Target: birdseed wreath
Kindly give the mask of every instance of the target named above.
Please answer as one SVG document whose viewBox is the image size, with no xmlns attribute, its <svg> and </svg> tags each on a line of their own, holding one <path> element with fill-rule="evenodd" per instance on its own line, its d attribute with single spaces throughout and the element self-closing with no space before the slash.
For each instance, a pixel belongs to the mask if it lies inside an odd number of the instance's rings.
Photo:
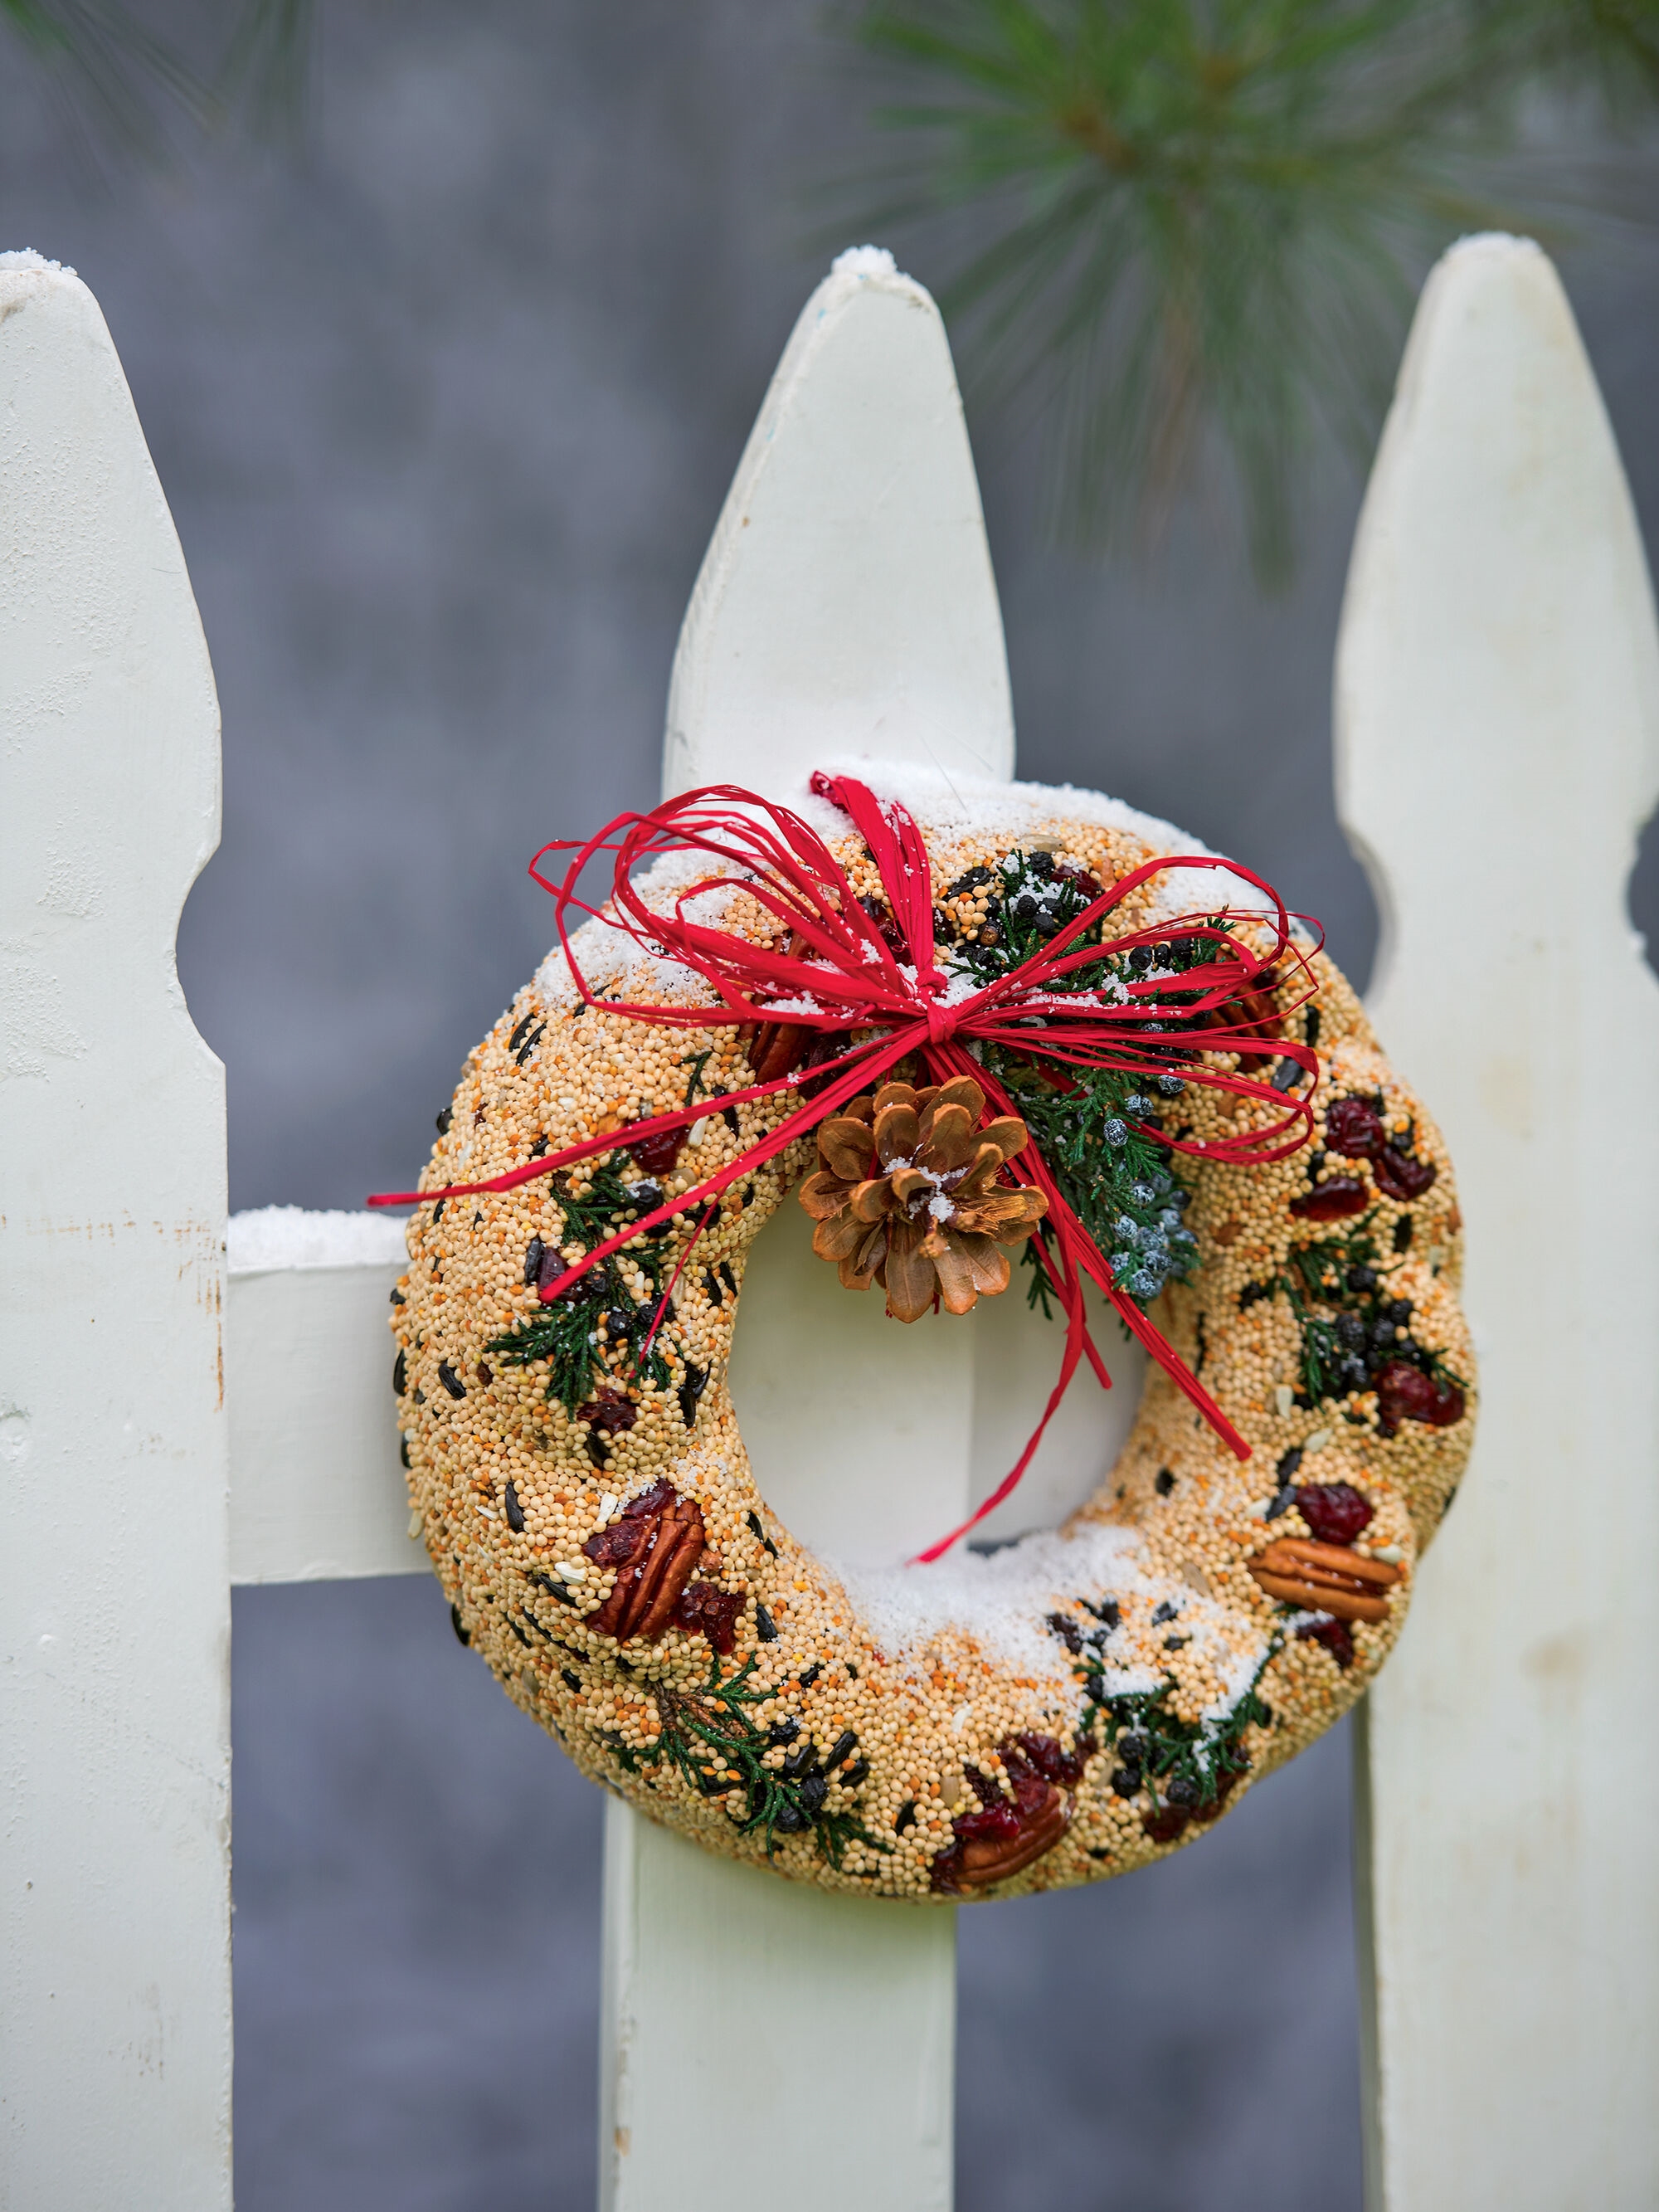
<svg viewBox="0 0 1659 2212">
<path fill-rule="evenodd" d="M 727 787 L 689 794 L 574 847 L 557 896 L 561 946 L 467 1060 L 418 1194 L 407 1271 L 394 1294 L 395 1380 L 411 1498 L 460 1635 L 587 1774 L 705 1848 L 834 1890 L 917 1900 L 1019 1894 L 1122 1873 L 1188 1839 L 1348 1709 L 1382 1663 L 1404 1618 L 1417 1559 L 1449 1502 L 1472 1440 L 1474 1364 L 1457 1297 L 1461 1222 L 1441 1136 L 1382 1055 L 1353 992 L 1267 886 L 1170 829 L 1095 794 L 1021 785 L 953 787 L 890 770 L 881 786 L 821 775 L 793 811 Z M 1055 1322 L 1056 1401 L 1081 1364 L 1106 1377 L 1082 1297 L 1091 1281 L 1155 1361 L 1131 1438 L 1098 1493 L 1061 1528 L 977 1553 L 952 1531 L 905 1569 L 841 1571 L 792 1538 L 754 1486 L 726 1381 L 746 1258 L 757 1231 L 793 1190 L 814 1220 L 827 1295 L 882 1295 L 896 1322 L 938 1328 L 1017 1278 Z M 597 914 L 575 896 L 580 872 L 600 853 L 614 858 L 613 896 Z"/>
</svg>

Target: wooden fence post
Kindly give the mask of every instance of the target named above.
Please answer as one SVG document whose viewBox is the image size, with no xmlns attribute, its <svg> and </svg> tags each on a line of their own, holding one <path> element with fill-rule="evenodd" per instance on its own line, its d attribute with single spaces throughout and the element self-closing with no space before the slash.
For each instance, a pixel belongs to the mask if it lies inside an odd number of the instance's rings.
<svg viewBox="0 0 1659 2212">
<path fill-rule="evenodd" d="M 192 1029 L 173 967 L 181 903 L 219 836 L 217 715 L 211 672 L 182 556 L 107 330 L 88 291 L 38 256 L 0 255 L 0 1601 L 4 1954 L 0 2002 L 1 2195 L 13 2212 L 215 2212 L 230 2203 L 228 1470 L 220 1356 L 226 1176 L 222 1069 Z"/>
<path fill-rule="evenodd" d="M 739 465 L 687 613 L 671 688 L 664 787 L 726 780 L 782 796 L 832 756 L 921 761 L 959 775 L 1006 777 L 1012 771 L 1012 727 L 1000 622 L 970 453 L 944 330 L 933 302 L 883 253 L 847 254 L 804 309 Z M 944 2212 L 951 2195 L 954 1913 L 826 1896 L 707 1856 L 613 1802 L 607 1810 L 601 2172 L 605 2212 L 712 2212 L 783 2175 L 793 2212 Z M 787 1206 L 766 1229 L 751 1260 L 732 1378 L 748 1447 L 768 1498 L 803 1539 L 834 1556 L 895 1562 L 960 1518 L 968 1504 L 972 1443 L 972 1337 L 965 1328 L 895 1333 L 871 1302 L 835 1297 L 813 1279 L 806 1218 Z M 844 1384 L 850 1360 L 860 1376 L 857 1405 Z"/>
<path fill-rule="evenodd" d="M 1384 1045 L 1435 1109 L 1458 1164 L 1468 1245 L 1468 1293 L 1485 1395 L 1474 1463 L 1424 1569 L 1402 1643 L 1370 1696 L 1362 1787 L 1360 1902 L 1370 1927 L 1369 2196 L 1373 2212 L 1649 2212 L 1659 2200 L 1659 1768 L 1650 1746 L 1659 1646 L 1659 994 L 1626 915 L 1636 834 L 1659 793 L 1659 643 L 1639 537 L 1612 434 L 1559 280 L 1530 241 L 1483 236 L 1453 249 L 1425 289 L 1364 507 L 1351 570 L 1336 673 L 1341 816 L 1371 868 L 1386 925 L 1373 1008 Z"/>
</svg>

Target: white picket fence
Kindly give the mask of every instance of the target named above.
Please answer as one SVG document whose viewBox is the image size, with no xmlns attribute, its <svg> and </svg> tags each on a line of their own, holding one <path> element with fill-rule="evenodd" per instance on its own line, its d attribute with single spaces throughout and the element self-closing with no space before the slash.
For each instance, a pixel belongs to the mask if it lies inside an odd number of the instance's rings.
<svg viewBox="0 0 1659 2212">
<path fill-rule="evenodd" d="M 1460 1165 L 1486 1403 L 1475 1467 L 1429 1561 L 1401 1647 L 1369 1703 L 1362 1792 L 1368 2187 L 1372 2212 L 1649 2212 L 1659 2200 L 1659 1785 L 1646 1726 L 1659 1638 L 1659 997 L 1624 913 L 1636 832 L 1659 793 L 1659 643 L 1639 541 L 1614 447 L 1559 283 L 1534 246 L 1487 237 L 1449 253 L 1425 291 L 1358 532 L 1337 663 L 1340 803 L 1386 915 L 1375 1007 L 1386 1044 L 1435 1106 Z M 313 1217 L 303 1252 L 227 1230 L 222 1073 L 192 1030 L 173 965 L 178 912 L 218 835 L 217 721 L 210 665 L 177 539 L 101 316 L 84 286 L 28 257 L 0 257 L 0 1601 L 4 1961 L 0 1991 L 0 2199 L 15 2212 L 205 2212 L 229 2205 L 228 1600 L 230 1583 L 425 1571 L 406 1534 L 383 1326 L 394 1265 L 352 1217 Z M 994 586 L 947 343 L 927 295 L 868 252 L 845 257 L 803 313 L 743 459 L 687 615 L 669 705 L 665 787 L 726 778 L 774 792 L 826 753 L 916 758 L 983 775 L 1012 773 L 1013 730 Z M 787 2171 L 794 2211 L 942 2212 L 951 2199 L 953 1916 L 822 1897 L 704 1856 L 611 1804 L 607 1831 L 601 2194 L 611 2212 L 705 2212 L 735 2203 L 727 2149 L 741 2132 L 746 2172 Z M 866 1558 L 878 1527 L 900 1553 L 982 1493 L 1034 1385 L 1016 1305 L 898 1346 L 846 1299 L 813 1306 L 799 1237 L 780 1218 L 757 1249 L 733 1383 L 768 1495 L 810 1541 Z M 1133 1389 L 1077 1399 L 1036 1491 L 1055 1516 L 1110 1457 Z M 834 2160 L 801 2154 L 801 2113 L 842 2114 Z M 717 2056 L 728 2028 L 746 2044 L 741 2112 Z M 836 1383 L 850 1352 L 861 1364 L 859 1407 Z"/>
</svg>

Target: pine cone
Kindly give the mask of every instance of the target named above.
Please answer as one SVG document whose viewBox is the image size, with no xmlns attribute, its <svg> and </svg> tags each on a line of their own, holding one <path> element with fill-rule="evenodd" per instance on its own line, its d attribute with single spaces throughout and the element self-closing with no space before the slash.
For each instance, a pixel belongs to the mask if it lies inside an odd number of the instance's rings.
<svg viewBox="0 0 1659 2212">
<path fill-rule="evenodd" d="M 863 1290 L 874 1279 L 886 1288 L 888 1313 L 907 1322 L 920 1317 L 939 1297 L 953 1314 L 971 1310 L 979 1296 L 1000 1293 L 1011 1279 L 1010 1259 L 999 1247 L 1022 1243 L 1047 1210 L 1047 1199 L 1037 1190 L 998 1183 L 1001 1166 L 1030 1140 L 1025 1123 L 1012 1115 L 976 1127 L 986 1106 L 984 1092 L 969 1078 L 918 1091 L 903 1083 L 887 1084 L 872 1097 L 860 1097 L 819 1127 L 817 1138 L 823 1169 L 808 1178 L 799 1193 L 801 1205 L 818 1222 L 812 1244 L 820 1257 L 837 1262 L 843 1285 Z"/>
</svg>

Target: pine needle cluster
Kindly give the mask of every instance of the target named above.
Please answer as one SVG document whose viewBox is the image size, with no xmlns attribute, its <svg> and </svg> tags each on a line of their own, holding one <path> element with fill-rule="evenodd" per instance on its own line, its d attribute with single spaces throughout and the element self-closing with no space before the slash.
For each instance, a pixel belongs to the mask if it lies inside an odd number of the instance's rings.
<svg viewBox="0 0 1659 2212">
<path fill-rule="evenodd" d="M 220 15 L 218 38 L 187 46 L 149 27 L 141 10 L 113 0 L 0 0 L 0 26 L 12 30 L 23 50 L 44 71 L 88 160 L 123 159 L 164 164 L 177 158 L 180 127 L 193 136 L 245 123 L 260 136 L 291 136 L 301 119 L 314 46 L 314 0 L 242 0 Z"/>
<path fill-rule="evenodd" d="M 1638 128 L 1659 105 L 1659 0 L 876 0 L 859 29 L 914 95 L 879 111 L 898 150 L 862 210 L 873 235 L 923 225 L 951 276 L 939 289 L 977 386 L 992 398 L 1022 398 L 1043 417 L 1054 517 L 1067 533 L 1093 543 L 1164 520 L 1212 443 L 1231 460 L 1255 571 L 1270 583 L 1289 573 L 1301 473 L 1322 429 L 1364 456 L 1375 436 L 1411 301 L 1427 259 L 1462 231 L 1535 219 L 1542 204 L 1498 165 L 1522 148 L 1539 92 L 1594 100 L 1598 127 Z"/>
</svg>

